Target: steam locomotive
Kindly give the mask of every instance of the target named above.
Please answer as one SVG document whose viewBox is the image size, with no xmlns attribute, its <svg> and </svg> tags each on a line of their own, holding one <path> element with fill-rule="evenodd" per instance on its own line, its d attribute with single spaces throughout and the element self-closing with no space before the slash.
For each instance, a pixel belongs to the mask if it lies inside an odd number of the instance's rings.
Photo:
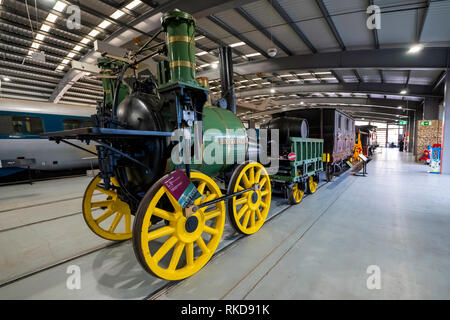
<svg viewBox="0 0 450 320">
<path fill-rule="evenodd" d="M 161 18 L 162 29 L 132 55 L 120 59 L 104 56 L 97 61 L 101 70 L 105 97 L 92 119 L 95 126 L 49 133 L 44 136 L 58 143 L 75 139 L 88 144 L 95 143 L 100 173 L 87 187 L 83 200 L 83 216 L 90 229 L 101 237 L 112 240 L 122 240 L 132 238 L 134 251 L 142 267 L 155 276 L 170 280 L 179 280 L 190 276 L 202 268 L 211 258 L 219 243 L 225 224 L 225 201 L 227 201 L 229 218 L 236 231 L 248 235 L 257 232 L 265 222 L 271 203 L 271 186 L 270 177 L 262 163 L 244 159 L 249 149 L 248 140 L 243 124 L 231 111 L 206 104 L 209 90 L 195 79 L 195 20 L 191 15 L 177 10 L 165 14 Z M 131 89 L 122 82 L 128 69 L 136 69 L 138 64 L 157 54 L 167 55 L 167 59 L 158 63 L 157 78 L 151 74 L 133 76 L 126 82 L 131 84 Z M 193 164 L 186 160 L 187 150 L 177 150 L 178 143 L 187 140 L 187 144 L 199 147 L 202 152 L 213 149 L 213 153 L 224 161 L 213 163 L 204 162 Z M 229 178 L 225 182 L 227 194 L 223 195 L 217 183 L 211 178 L 226 172 Z M 156 36 L 165 31 L 166 41 L 162 44 L 151 45 Z M 188 190 L 194 190 L 192 201 L 181 202 Z M 202 121 L 203 129 L 197 137 L 194 124 Z M 226 141 L 235 142 L 221 144 L 216 141 L 218 137 Z M 183 132 L 178 142 L 175 134 L 177 130 Z M 150 49 L 159 49 L 151 54 L 145 54 Z M 188 139 L 193 132 L 195 139 Z M 173 160 L 178 157 L 182 163 Z M 224 160 L 235 159 L 231 163 Z"/>
</svg>

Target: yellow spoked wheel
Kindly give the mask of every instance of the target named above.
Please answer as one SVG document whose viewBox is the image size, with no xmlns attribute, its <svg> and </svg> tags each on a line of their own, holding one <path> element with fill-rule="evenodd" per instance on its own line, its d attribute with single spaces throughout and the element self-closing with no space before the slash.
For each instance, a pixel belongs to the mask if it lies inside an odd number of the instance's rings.
<svg viewBox="0 0 450 320">
<path fill-rule="evenodd" d="M 152 274 L 158 277 L 169 280 L 178 280 L 186 278 L 199 271 L 210 259 L 214 253 L 222 237 L 225 221 L 225 205 L 223 201 L 198 210 L 189 217 L 185 217 L 182 208 L 163 185 L 162 182 L 165 176 L 153 185 L 144 197 L 139 206 L 133 229 L 133 244 L 136 256 L 143 267 Z M 202 197 L 196 200 L 195 205 L 216 199 L 222 196 L 220 189 L 212 179 L 201 173 L 192 171 L 190 177 Z M 151 224 L 152 215 L 164 219 L 165 224 L 161 223 L 155 225 Z"/>
<path fill-rule="evenodd" d="M 288 201 L 290 205 L 292 205 L 300 203 L 302 201 L 304 194 L 304 188 L 299 187 L 299 183 L 295 183 L 291 190 L 288 190 Z"/>
<path fill-rule="evenodd" d="M 83 216 L 88 226 L 94 233 L 103 238 L 109 240 L 123 240 L 130 239 L 132 235 L 131 225 L 132 215 L 128 204 L 119 199 L 118 195 L 116 190 L 106 190 L 99 184 L 103 181 L 98 175 L 89 184 L 85 192 L 83 200 Z M 116 187 L 120 187 L 116 178 L 112 177 L 111 182 Z"/>
<path fill-rule="evenodd" d="M 264 223 L 267 217 L 270 208 L 271 200 L 271 184 L 269 176 L 266 170 L 262 164 L 255 162 L 245 162 L 238 167 L 233 174 L 228 189 L 229 194 L 252 188 L 257 185 L 256 191 L 249 191 L 241 195 L 231 198 L 228 202 L 228 211 L 229 217 L 235 229 L 240 233 L 249 235 L 258 231 Z"/>
<path fill-rule="evenodd" d="M 307 184 L 308 188 L 308 192 L 311 194 L 315 193 L 317 189 L 318 183 L 318 181 L 313 177 L 315 176 L 311 176 L 308 178 L 308 182 Z"/>
</svg>

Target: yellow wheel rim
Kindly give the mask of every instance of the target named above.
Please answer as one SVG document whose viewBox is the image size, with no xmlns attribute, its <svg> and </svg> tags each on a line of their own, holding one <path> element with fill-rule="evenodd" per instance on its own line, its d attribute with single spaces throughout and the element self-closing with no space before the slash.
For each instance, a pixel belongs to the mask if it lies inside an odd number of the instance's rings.
<svg viewBox="0 0 450 320">
<path fill-rule="evenodd" d="M 293 187 L 293 197 L 296 203 L 302 202 L 301 201 L 304 195 L 304 191 L 299 189 L 298 187 L 298 183 L 296 183 Z"/>
<path fill-rule="evenodd" d="M 162 179 L 147 193 L 151 199 L 149 205 L 145 208 L 140 208 L 137 215 L 134 236 L 134 244 L 142 265 L 153 274 L 161 278 L 169 280 L 178 280 L 186 278 L 199 271 L 210 259 L 214 253 L 221 239 L 225 223 L 225 205 L 223 201 L 204 208 L 201 208 L 190 217 L 186 218 L 181 207 L 162 184 Z M 202 197 L 196 200 L 196 205 L 213 200 L 222 196 L 220 189 L 212 179 L 200 172 L 191 172 L 191 180 L 196 186 Z M 156 216 L 165 220 L 166 224 L 151 226 L 151 216 Z M 190 226 L 188 219 L 194 222 L 194 227 Z M 167 199 L 171 203 L 168 210 Z M 167 201 L 164 208 L 164 198 Z"/>
<path fill-rule="evenodd" d="M 260 190 L 247 192 L 239 196 L 233 197 L 229 204 L 231 212 L 230 217 L 235 228 L 240 232 L 244 234 L 252 234 L 258 231 L 264 223 L 267 217 L 270 208 L 271 200 L 271 185 L 269 176 L 264 166 L 256 162 L 251 162 L 246 165 L 240 170 L 236 179 L 232 181 L 232 192 L 238 192 L 252 187 L 257 183 Z"/>
<path fill-rule="evenodd" d="M 98 176 L 91 181 L 86 190 L 83 200 L 83 216 L 88 226 L 94 233 L 103 238 L 109 240 L 123 240 L 130 239 L 132 235 L 131 223 L 132 217 L 128 204 L 120 200 L 116 191 L 103 189 L 100 185 L 102 179 Z M 119 187 L 118 181 L 114 177 L 110 179 L 114 186 Z"/>
<path fill-rule="evenodd" d="M 315 181 L 313 176 L 310 176 L 308 180 L 309 190 L 311 193 L 315 193 L 317 189 L 318 184 L 319 183 Z"/>
</svg>

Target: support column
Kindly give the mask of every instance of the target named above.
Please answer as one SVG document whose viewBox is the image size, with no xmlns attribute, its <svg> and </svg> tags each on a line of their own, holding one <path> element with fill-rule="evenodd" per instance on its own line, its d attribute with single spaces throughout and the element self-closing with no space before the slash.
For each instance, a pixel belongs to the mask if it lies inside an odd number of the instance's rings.
<svg viewBox="0 0 450 320">
<path fill-rule="evenodd" d="M 388 147 L 390 146 L 389 141 L 389 123 L 386 123 L 386 146 Z"/>
<path fill-rule="evenodd" d="M 450 73 L 450 69 L 447 69 L 447 72 L 445 81 L 444 100 L 444 110 L 443 121 L 444 119 L 443 130 L 444 132 L 442 145 L 443 149 L 441 162 L 442 170 L 442 174 L 450 174 Z"/>
<path fill-rule="evenodd" d="M 417 127 L 416 112 L 412 112 L 412 113 L 409 118 L 409 124 L 410 122 L 409 129 L 409 152 L 412 152 L 414 156 L 415 154 L 416 156 L 416 143 Z"/>
<path fill-rule="evenodd" d="M 439 118 L 439 100 L 434 98 L 425 98 L 423 108 L 423 120 L 438 120 Z"/>
<path fill-rule="evenodd" d="M 227 105 L 227 109 L 231 111 L 236 115 L 236 105 L 234 88 L 233 71 L 232 52 L 231 47 L 227 46 L 223 46 L 219 48 L 220 68 L 221 88 L 222 94 L 222 98 L 226 99 Z"/>
</svg>

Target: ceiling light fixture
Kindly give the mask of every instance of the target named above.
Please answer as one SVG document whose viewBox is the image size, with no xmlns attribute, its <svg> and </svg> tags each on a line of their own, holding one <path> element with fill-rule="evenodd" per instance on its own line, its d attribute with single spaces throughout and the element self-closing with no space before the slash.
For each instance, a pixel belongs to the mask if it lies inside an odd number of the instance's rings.
<svg viewBox="0 0 450 320">
<path fill-rule="evenodd" d="M 417 44 L 418 45 L 413 45 L 408 51 L 409 54 L 412 54 L 420 52 L 423 48 L 423 45 Z"/>
<path fill-rule="evenodd" d="M 106 20 L 103 21 L 103 22 L 98 25 L 98 27 L 99 27 L 103 29 L 107 29 L 106 28 L 111 25 L 111 22 L 110 22 Z"/>
<path fill-rule="evenodd" d="M 42 24 L 42 25 L 40 29 L 41 31 L 48 32 L 50 31 L 51 27 L 45 24 Z"/>
<path fill-rule="evenodd" d="M 262 54 L 260 53 L 252 53 L 250 54 L 246 54 L 245 57 L 252 57 L 257 56 Z"/>
<path fill-rule="evenodd" d="M 238 42 L 236 43 L 231 44 L 228 46 L 232 47 L 236 47 L 244 45 L 246 45 L 246 43 L 244 42 Z"/>
<path fill-rule="evenodd" d="M 404 95 L 405 93 L 406 95 L 407 91 L 408 90 L 404 89 L 400 91 L 400 94 Z"/>
<path fill-rule="evenodd" d="M 95 29 L 93 29 L 89 34 L 89 36 L 94 37 L 96 37 L 99 33 L 100 35 L 100 31 L 99 31 Z"/>
<path fill-rule="evenodd" d="M 65 9 L 67 5 L 64 3 L 60 1 L 57 1 L 54 6 L 53 9 L 59 12 L 61 12 Z"/>
<path fill-rule="evenodd" d="M 141 1 L 139 0 L 134 0 L 125 7 L 126 9 L 131 10 L 138 6 L 140 3 L 141 5 Z"/>
<path fill-rule="evenodd" d="M 46 19 L 46 21 L 48 21 L 52 23 L 53 23 L 57 20 L 58 16 L 54 14 L 50 13 L 49 13 Z"/>
<path fill-rule="evenodd" d="M 110 17 L 113 19 L 117 19 L 121 17 L 125 14 L 124 12 L 120 10 L 116 10 Z"/>
<path fill-rule="evenodd" d="M 195 54 L 198 56 L 201 56 L 206 54 L 209 52 L 203 51 Z"/>
</svg>

